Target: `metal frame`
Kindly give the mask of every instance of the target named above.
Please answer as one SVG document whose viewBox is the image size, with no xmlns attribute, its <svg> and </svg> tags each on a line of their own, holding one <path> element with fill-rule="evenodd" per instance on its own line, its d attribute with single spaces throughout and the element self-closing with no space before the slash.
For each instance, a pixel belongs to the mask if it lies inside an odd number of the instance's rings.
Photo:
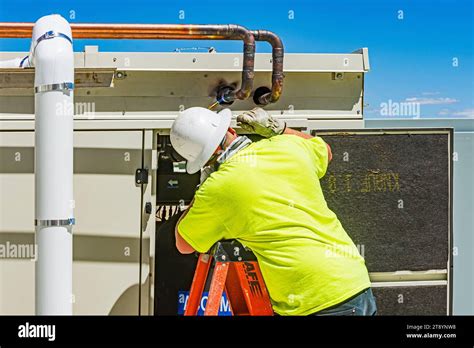
<svg viewBox="0 0 474 348">
<path fill-rule="evenodd" d="M 80 109 L 75 117 L 76 129 L 100 128 L 129 129 L 168 129 L 181 109 L 190 106 L 208 106 L 213 102 L 212 89 L 221 79 L 233 84 L 238 81 L 242 67 L 240 53 L 195 53 L 99 52 L 97 46 L 86 46 L 85 52 L 75 52 L 75 108 L 81 104 L 96 106 L 93 115 Z M 319 127 L 337 128 L 350 127 L 363 128 L 363 88 L 364 74 L 369 71 L 367 49 L 360 49 L 360 53 L 336 54 L 286 54 L 284 63 L 285 81 L 285 91 L 279 101 L 265 107 L 273 116 L 284 119 L 291 128 L 310 128 L 312 123 Z M 34 69 L 19 69 L 0 69 L 0 129 L 33 129 L 33 89 L 27 86 L 33 83 Z M 273 68 L 271 54 L 256 54 L 254 88 L 267 86 Z M 256 107 L 255 103 L 250 98 L 244 101 L 238 100 L 229 107 L 235 114 Z M 0 52 L 0 60 L 25 56 L 23 52 Z M 343 79 L 337 81 L 331 76 L 339 72 L 343 73 Z M 183 74 L 193 84 L 183 85 Z"/>
<path fill-rule="evenodd" d="M 75 68 L 115 68 L 119 70 L 176 71 L 241 71 L 241 64 L 236 64 L 235 58 L 240 58 L 240 53 L 168 52 L 98 52 L 98 46 L 85 46 L 84 52 L 74 52 Z M 369 72 L 370 68 L 368 61 L 368 52 L 367 47 L 350 53 L 339 53 L 335 54 L 325 53 L 285 53 L 284 69 L 285 73 L 300 72 Z M 257 53 L 255 60 L 255 72 L 272 72 L 272 53 Z M 17 58 L 23 58 L 29 52 L 0 52 L 0 60 L 7 60 Z"/>
<path fill-rule="evenodd" d="M 419 275 L 425 285 L 430 285 L 433 281 L 432 285 L 447 285 L 447 304 L 448 315 L 452 315 L 453 311 L 453 240 L 453 160 L 454 138 L 454 128 L 406 128 L 360 129 L 338 129 L 336 133 L 351 134 L 411 134 L 447 134 L 449 138 L 448 154 L 449 160 L 448 164 L 449 186 L 448 190 L 449 194 L 448 239 L 448 259 L 446 279 L 440 279 L 441 272 L 435 272 L 440 270 L 430 270 L 433 272 L 416 272 L 406 271 L 402 276 L 396 272 L 385 273 L 386 277 L 381 277 L 381 272 L 375 273 L 378 279 L 384 278 L 383 283 L 376 281 L 371 284 L 379 288 L 383 284 L 390 284 L 400 282 L 401 286 L 415 286 L 418 281 L 412 280 L 412 277 Z M 335 134 L 334 130 L 323 130 L 313 130 L 310 134 L 321 136 Z M 439 282 L 447 282 L 443 284 Z"/>
</svg>

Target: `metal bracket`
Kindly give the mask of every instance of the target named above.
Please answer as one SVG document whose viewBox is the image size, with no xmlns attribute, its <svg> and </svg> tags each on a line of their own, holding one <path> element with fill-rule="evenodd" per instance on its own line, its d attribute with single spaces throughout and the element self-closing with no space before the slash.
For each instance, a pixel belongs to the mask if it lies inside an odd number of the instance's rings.
<svg viewBox="0 0 474 348">
<path fill-rule="evenodd" d="M 212 249 L 211 252 L 216 261 L 222 262 L 223 261 L 232 262 L 253 261 L 258 260 L 251 250 L 245 247 L 240 243 L 236 240 L 224 240 L 216 243 Z"/>
<path fill-rule="evenodd" d="M 146 168 L 139 168 L 136 170 L 135 177 L 135 182 L 137 185 L 148 184 L 148 169 Z"/>
<path fill-rule="evenodd" d="M 149 215 L 152 213 L 152 203 L 150 202 L 146 202 L 145 205 L 145 213 Z"/>
</svg>

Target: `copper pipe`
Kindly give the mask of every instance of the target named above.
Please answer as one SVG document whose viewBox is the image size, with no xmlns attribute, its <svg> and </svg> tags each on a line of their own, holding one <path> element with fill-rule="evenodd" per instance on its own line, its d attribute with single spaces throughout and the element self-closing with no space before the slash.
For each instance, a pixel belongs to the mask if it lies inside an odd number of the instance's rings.
<svg viewBox="0 0 474 348">
<path fill-rule="evenodd" d="M 263 30 L 256 30 L 251 32 L 254 36 L 256 41 L 265 41 L 271 44 L 272 48 L 272 85 L 271 92 L 260 96 L 259 100 L 260 104 L 265 105 L 278 101 L 281 95 L 283 87 L 283 82 L 284 76 L 283 71 L 284 49 L 283 44 L 280 38 L 274 33 L 269 31 Z"/>
<path fill-rule="evenodd" d="M 252 33 L 244 27 L 237 25 L 197 25 L 175 24 L 71 24 L 73 38 L 78 39 L 146 39 L 181 40 L 185 39 L 192 40 L 241 40 L 244 42 L 243 53 L 243 65 L 241 86 L 239 90 L 233 91 L 225 96 L 228 102 L 234 99 L 246 99 L 250 96 L 253 86 L 254 71 L 255 41 Z M 0 23 L 0 38 L 30 38 L 32 34 L 33 23 Z"/>
</svg>

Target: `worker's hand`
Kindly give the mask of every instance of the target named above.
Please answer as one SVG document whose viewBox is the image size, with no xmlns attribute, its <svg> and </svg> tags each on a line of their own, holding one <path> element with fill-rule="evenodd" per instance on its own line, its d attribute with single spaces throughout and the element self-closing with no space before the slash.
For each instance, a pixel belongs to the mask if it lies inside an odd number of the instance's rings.
<svg viewBox="0 0 474 348">
<path fill-rule="evenodd" d="M 252 111 L 247 111 L 237 116 L 237 125 L 246 131 L 253 133 L 258 134 L 264 137 L 269 138 L 273 136 L 278 135 L 283 133 L 286 127 L 286 123 L 285 122 L 272 117 L 263 109 L 258 107 L 251 110 Z"/>
</svg>

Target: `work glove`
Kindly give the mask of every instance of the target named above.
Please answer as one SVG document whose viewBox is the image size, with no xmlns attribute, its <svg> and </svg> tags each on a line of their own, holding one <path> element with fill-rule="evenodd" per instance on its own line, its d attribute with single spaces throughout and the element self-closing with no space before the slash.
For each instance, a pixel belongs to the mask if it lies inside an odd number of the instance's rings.
<svg viewBox="0 0 474 348">
<path fill-rule="evenodd" d="M 271 116 L 263 109 L 258 107 L 248 111 L 247 111 L 237 116 L 237 125 L 243 129 L 248 132 L 257 134 L 262 136 L 266 138 L 269 138 L 273 136 L 282 134 L 286 127 L 286 123 Z"/>
</svg>

